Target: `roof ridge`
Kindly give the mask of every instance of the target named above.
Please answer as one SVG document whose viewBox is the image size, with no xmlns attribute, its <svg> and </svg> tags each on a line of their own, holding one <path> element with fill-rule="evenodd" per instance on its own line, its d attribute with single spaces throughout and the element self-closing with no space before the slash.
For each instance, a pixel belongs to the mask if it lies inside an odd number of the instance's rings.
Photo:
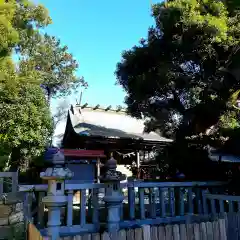
<svg viewBox="0 0 240 240">
<path fill-rule="evenodd" d="M 126 108 L 123 108 L 125 107 L 119 105 L 115 107 L 115 108 L 110 105 L 106 107 L 101 106 L 98 104 L 94 106 L 88 105 L 88 103 L 86 103 L 82 105 L 77 104 L 76 107 L 80 107 L 82 109 L 86 108 L 94 110 L 100 110 L 104 111 L 117 112 L 126 113 Z"/>
</svg>

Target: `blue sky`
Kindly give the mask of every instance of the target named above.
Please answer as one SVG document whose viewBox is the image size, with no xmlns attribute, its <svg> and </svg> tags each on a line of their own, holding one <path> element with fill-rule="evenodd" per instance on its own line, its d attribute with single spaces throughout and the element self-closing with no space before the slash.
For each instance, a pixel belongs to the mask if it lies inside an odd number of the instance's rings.
<svg viewBox="0 0 240 240">
<path fill-rule="evenodd" d="M 47 8 L 54 23 L 47 28 L 47 32 L 52 35 L 59 37 L 62 43 L 67 45 L 70 51 L 79 63 L 79 70 L 77 74 L 84 77 L 89 84 L 89 88 L 83 92 L 83 103 L 87 102 L 91 105 L 98 104 L 105 106 L 110 105 L 114 106 L 123 104 L 125 94 L 120 86 L 115 86 L 116 79 L 114 73 L 117 62 L 121 60 L 121 55 L 122 51 L 130 48 L 142 38 L 146 36 L 148 27 L 153 25 L 153 20 L 150 15 L 150 0 L 70 0 L 66 1 L 60 0 L 37 0 Z M 76 103 L 76 98 L 79 98 L 79 94 L 69 97 L 71 103 Z M 56 101 L 54 101 L 53 105 L 56 105 Z M 155 0 L 153 3 L 158 2 Z"/>
</svg>

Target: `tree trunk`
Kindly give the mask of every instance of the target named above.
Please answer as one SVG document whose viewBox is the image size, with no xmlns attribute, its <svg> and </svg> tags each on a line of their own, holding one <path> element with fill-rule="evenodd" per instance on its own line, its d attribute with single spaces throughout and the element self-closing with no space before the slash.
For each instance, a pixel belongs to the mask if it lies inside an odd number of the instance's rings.
<svg viewBox="0 0 240 240">
<path fill-rule="evenodd" d="M 15 147 L 12 151 L 11 157 L 9 163 L 10 168 L 9 171 L 17 171 L 19 169 L 20 165 L 21 155 L 20 151 L 20 147 L 16 148 Z"/>
</svg>

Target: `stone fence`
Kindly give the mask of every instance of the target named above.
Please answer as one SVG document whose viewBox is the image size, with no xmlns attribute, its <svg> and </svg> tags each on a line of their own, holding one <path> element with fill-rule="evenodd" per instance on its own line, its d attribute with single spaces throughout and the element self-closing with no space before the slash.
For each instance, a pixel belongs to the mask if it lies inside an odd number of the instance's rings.
<svg viewBox="0 0 240 240">
<path fill-rule="evenodd" d="M 1 199 L 0 200 L 0 239 L 18 240 L 25 239 L 25 232 L 24 211 L 24 196 L 27 195 L 21 192 L 17 192 L 19 193 L 10 193 L 2 195 Z"/>
</svg>

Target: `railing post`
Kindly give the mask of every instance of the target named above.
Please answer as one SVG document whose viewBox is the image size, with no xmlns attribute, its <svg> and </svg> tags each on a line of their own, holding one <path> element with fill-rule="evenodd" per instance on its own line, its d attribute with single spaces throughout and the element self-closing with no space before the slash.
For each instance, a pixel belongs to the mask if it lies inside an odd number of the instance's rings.
<svg viewBox="0 0 240 240">
<path fill-rule="evenodd" d="M 124 198 L 120 186 L 120 181 L 126 179 L 126 176 L 121 173 L 122 172 L 116 171 L 117 163 L 115 159 L 112 158 L 107 161 L 106 166 L 107 172 L 103 175 L 105 176 L 100 177 L 101 181 L 105 183 L 106 185 L 105 195 L 104 200 L 106 204 L 107 210 L 108 211 L 107 224 L 108 232 L 112 235 L 113 239 L 117 239 L 117 236 L 120 226 L 119 227 L 121 216 L 120 212 L 122 201 L 123 203 Z"/>
<path fill-rule="evenodd" d="M 64 155 L 59 151 L 53 154 L 51 159 L 48 159 L 51 166 L 46 169 L 46 171 L 41 173 L 41 178 L 48 181 L 48 189 L 47 196 L 43 198 L 42 202 L 45 204 L 48 209 L 48 224 L 47 222 L 48 230 L 48 234 L 49 240 L 55 240 L 59 239 L 60 234 L 61 218 L 61 211 L 62 207 L 66 206 L 67 202 L 67 196 L 65 196 L 65 185 L 64 181 L 72 177 L 72 173 L 69 169 L 64 167 L 65 161 Z"/>
<path fill-rule="evenodd" d="M 14 172 L 13 171 L 12 178 L 12 190 L 11 191 L 13 192 L 17 192 L 18 188 L 18 171 Z"/>
<path fill-rule="evenodd" d="M 129 216 L 131 220 L 135 219 L 135 196 L 134 181 L 133 179 L 129 179 L 128 182 L 128 202 Z"/>
</svg>

